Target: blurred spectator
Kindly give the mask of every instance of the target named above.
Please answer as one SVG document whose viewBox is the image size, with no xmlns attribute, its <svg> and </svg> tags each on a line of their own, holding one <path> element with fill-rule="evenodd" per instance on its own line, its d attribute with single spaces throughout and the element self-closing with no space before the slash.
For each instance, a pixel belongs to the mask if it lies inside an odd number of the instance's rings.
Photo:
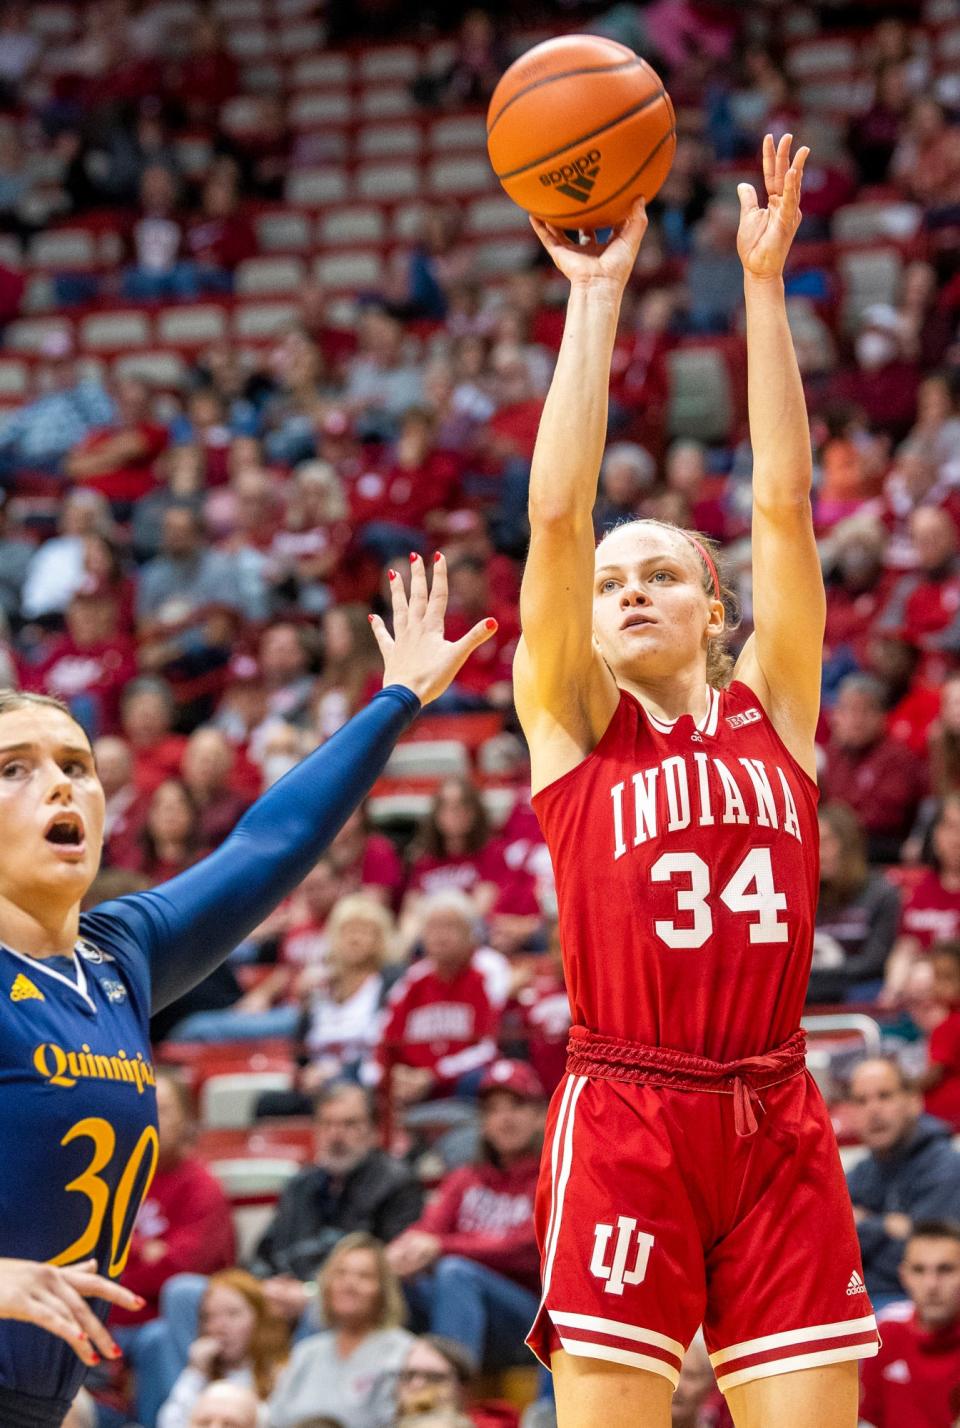
<svg viewBox="0 0 960 1428">
<path fill-rule="evenodd" d="M 413 407 L 403 413 L 396 442 L 384 456 L 381 470 L 366 471 L 355 484 L 351 500 L 351 518 L 358 528 L 360 544 L 382 563 L 416 550 L 424 553 L 424 530 L 429 531 L 438 511 L 450 509 L 456 502 L 459 489 L 459 464 L 452 455 L 437 450 L 434 444 L 435 426 L 433 415 L 425 408 Z"/>
<path fill-rule="evenodd" d="M 97 1428 L 97 1411 L 95 1402 L 88 1392 L 81 1388 L 74 1399 L 66 1417 L 63 1421 L 62 1428 Z"/>
<path fill-rule="evenodd" d="M 416 912 L 421 898 L 452 889 L 468 894 L 477 914 L 482 917 L 489 911 L 507 878 L 507 871 L 500 845 L 492 839 L 489 820 L 480 790 L 470 778 L 447 778 L 439 785 L 430 811 L 419 827 L 410 849 L 410 867 L 403 913 L 405 920 Z"/>
<path fill-rule="evenodd" d="M 497 1060 L 487 1069 L 479 1086 L 482 1143 L 476 1163 L 451 1172 L 419 1220 L 387 1248 L 391 1266 L 403 1279 L 415 1314 L 432 1332 L 455 1340 L 467 1349 L 474 1365 L 516 1363 L 524 1335 L 538 1312 L 539 1266 L 533 1223 L 533 1206 L 544 1123 L 544 1092 L 533 1070 L 520 1061 Z"/>
<path fill-rule="evenodd" d="M 891 1306 L 878 1317 L 882 1341 L 878 1355 L 861 1364 L 861 1394 L 860 1417 L 865 1428 L 945 1428 L 955 1420 L 957 1386 L 960 1382 L 960 1226 L 955 1219 L 923 1219 L 915 1225 L 907 1243 L 899 1275 L 910 1302 Z"/>
<path fill-rule="evenodd" d="M 474 906 L 462 892 L 446 891 L 428 896 L 419 910 L 424 958 L 414 963 L 392 988 L 379 1051 L 380 1063 L 391 1099 L 401 1107 L 456 1091 L 467 1095 L 477 1086 L 496 1053 L 496 1029 L 506 990 L 496 1000 L 477 958 Z"/>
<path fill-rule="evenodd" d="M 925 507 L 914 512 L 910 524 L 910 533 L 917 564 L 916 572 L 903 575 L 892 590 L 877 629 L 894 633 L 915 645 L 926 654 L 922 668 L 929 676 L 942 678 L 947 660 L 960 655 L 960 562 L 958 529 L 949 512 L 935 507 Z"/>
<path fill-rule="evenodd" d="M 285 336 L 271 354 L 271 370 L 277 385 L 275 394 L 265 405 L 263 418 L 266 429 L 265 450 L 269 459 L 289 466 L 317 456 L 318 429 L 337 391 L 326 372 L 322 350 L 306 332 L 295 330 Z"/>
<path fill-rule="evenodd" d="M 509 709 L 513 706 L 512 662 L 521 631 L 515 607 L 495 601 L 490 586 L 487 562 L 480 557 L 464 554 L 448 562 L 448 601 L 446 623 L 447 639 L 458 640 L 482 619 L 492 616 L 497 619 L 497 631 L 476 653 L 478 657 L 464 666 L 451 686 L 436 704 L 436 712 L 459 712 L 486 708 Z"/>
<path fill-rule="evenodd" d="M 19 614 L 22 589 L 35 547 L 26 537 L 11 511 L 6 492 L 0 490 L 0 612 L 10 620 Z"/>
<path fill-rule="evenodd" d="M 819 812 L 820 848 L 820 889 L 817 907 L 813 963 L 807 997 L 810 1003 L 873 1000 L 882 984 L 885 965 L 896 938 L 900 912 L 900 895 L 883 876 L 868 867 L 865 836 L 854 811 L 842 803 L 822 803 Z"/>
<path fill-rule="evenodd" d="M 288 1356 L 289 1327 L 270 1312 L 260 1283 L 243 1269 L 228 1269 L 213 1275 L 207 1285 L 199 1313 L 200 1336 L 190 1345 L 187 1367 L 182 1370 L 157 1417 L 157 1428 L 189 1428 L 190 1416 L 203 1391 L 213 1382 L 228 1382 L 253 1391 L 262 1404 L 274 1389 L 278 1372 Z"/>
<path fill-rule="evenodd" d="M 110 425 L 115 415 L 114 404 L 99 380 L 78 371 L 71 337 L 63 331 L 53 331 L 42 341 L 41 354 L 44 359 L 37 372 L 37 386 L 40 394 L 7 417 L 0 426 L 0 477 L 6 479 L 25 472 L 59 473 L 64 457 L 94 429 Z"/>
<path fill-rule="evenodd" d="M 857 1065 L 849 1081 L 857 1134 L 870 1153 L 846 1175 L 858 1228 L 867 1291 L 876 1308 L 902 1296 L 898 1271 L 907 1239 L 915 1222 L 935 1216 L 954 1217 L 960 1210 L 960 1155 L 951 1147 L 949 1126 L 922 1111 L 922 1101 L 895 1061 L 868 1058 Z"/>
<path fill-rule="evenodd" d="M 367 606 L 351 603 L 332 606 L 324 612 L 321 623 L 323 659 L 321 672 L 314 682 L 311 701 L 313 733 L 319 743 L 331 737 L 382 686 L 382 661 L 369 627 Z"/>
<path fill-rule="evenodd" d="M 423 75 L 414 86 L 414 93 L 419 102 L 427 106 L 455 107 L 484 104 L 488 102 L 499 79 L 509 62 L 509 54 L 491 16 L 482 9 L 470 9 L 464 17 L 459 28 L 456 54 L 447 68 L 435 75 Z"/>
<path fill-rule="evenodd" d="M 172 96 L 182 107 L 189 123 L 202 127 L 211 125 L 216 119 L 222 105 L 237 93 L 239 75 L 236 63 L 224 47 L 222 37 L 215 18 L 208 13 L 197 13 L 189 35 L 186 55 L 176 61 L 168 74 L 168 85 Z"/>
<path fill-rule="evenodd" d="M 912 99 L 909 71 L 903 63 L 887 62 L 877 75 L 874 99 L 870 109 L 851 123 L 848 138 L 849 148 L 857 165 L 859 180 L 864 184 L 881 184 L 886 183 L 891 162 L 904 130 Z"/>
<path fill-rule="evenodd" d="M 393 314 L 405 320 L 420 318 L 442 320 L 447 313 L 447 295 L 450 289 L 466 279 L 472 256 L 462 243 L 463 219 L 458 205 L 434 204 L 425 212 L 422 222 L 422 232 L 412 252 L 399 254 L 388 288 L 383 294 L 387 308 Z"/>
<path fill-rule="evenodd" d="M 252 1390 L 236 1384 L 221 1381 L 212 1384 L 203 1390 L 193 1407 L 189 1420 L 188 1428 L 260 1428 L 260 1404 Z"/>
<path fill-rule="evenodd" d="M 110 529 L 109 509 L 105 499 L 98 491 L 72 490 L 63 500 L 59 511 L 58 536 L 38 546 L 28 564 L 22 591 L 22 615 L 29 620 L 63 614 L 72 596 L 82 587 L 87 577 L 88 536 Z"/>
<path fill-rule="evenodd" d="M 272 202 L 283 201 L 287 177 L 290 170 L 294 136 L 288 123 L 285 104 L 281 95 L 270 92 L 256 96 L 255 122 L 227 138 L 221 137 L 220 145 L 240 167 L 244 190 L 258 200 Z"/>
<path fill-rule="evenodd" d="M 5 7 L 0 22 L 0 100 L 5 108 L 15 105 L 19 88 L 30 75 L 41 57 L 41 40 L 29 27 L 29 11 L 26 5 L 15 0 Z"/>
<path fill-rule="evenodd" d="M 861 317 L 854 342 L 855 368 L 840 372 L 831 383 L 831 400 L 849 403 L 862 409 L 873 426 L 888 432 L 897 440 L 906 436 L 914 420 L 920 375 L 917 363 L 903 356 L 901 326 L 896 310 L 889 305 L 876 304 L 867 308 Z"/>
<path fill-rule="evenodd" d="M 651 491 L 656 479 L 656 463 L 648 451 L 637 443 L 623 442 L 607 446 L 601 467 L 599 492 L 593 515 L 594 527 L 598 538 L 618 524 L 638 517 L 641 500 Z"/>
<path fill-rule="evenodd" d="M 404 351 L 404 331 L 400 322 L 381 308 L 369 307 L 358 322 L 358 351 L 348 362 L 344 397 L 349 410 L 358 418 L 363 436 L 385 439 L 395 434 L 400 419 L 405 411 L 423 400 L 423 383 L 421 370 L 406 358 Z"/>
<path fill-rule="evenodd" d="M 462 1410 L 464 1405 L 464 1391 L 475 1371 L 475 1365 L 460 1343 L 439 1335 L 425 1334 L 415 1340 L 396 1376 L 395 1405 L 396 1418 L 401 1421 L 408 1415 L 418 1415 L 442 1409 Z"/>
<path fill-rule="evenodd" d="M 139 500 L 134 505 L 131 530 L 134 553 L 141 560 L 148 560 L 159 554 L 163 540 L 163 525 L 167 510 L 175 506 L 188 506 L 200 519 L 203 508 L 204 458 L 201 449 L 194 443 L 185 443 L 169 449 L 156 465 L 154 475 L 165 484 Z"/>
<path fill-rule="evenodd" d="M 909 969 L 919 953 L 928 949 L 934 941 L 953 940 L 960 937 L 960 794 L 950 794 L 942 801 L 931 831 L 931 850 L 934 864 L 906 894 L 900 922 L 899 935 L 887 965 L 882 1002 L 894 1006 L 902 995 Z"/>
<path fill-rule="evenodd" d="M 85 487 L 102 492 L 108 500 L 126 507 L 151 491 L 155 484 L 152 466 L 167 446 L 167 432 L 163 425 L 150 419 L 150 392 L 144 382 L 134 379 L 125 379 L 116 383 L 115 391 L 117 420 L 112 424 L 92 431 L 68 453 L 64 465 L 65 474 Z"/>
<path fill-rule="evenodd" d="M 486 425 L 486 449 L 491 460 L 501 463 L 513 457 L 529 462 L 532 458 L 543 407 L 543 395 L 536 389 L 530 359 L 522 347 L 515 343 L 499 343 L 491 355 L 490 370 L 497 409 Z"/>
<path fill-rule="evenodd" d="M 559 931 L 556 921 L 551 921 L 547 953 L 535 959 L 528 959 L 526 967 L 515 967 L 511 996 L 504 1011 L 504 1030 L 501 1036 L 501 1043 L 511 1043 L 515 1032 L 523 1054 L 537 1074 L 548 1096 L 556 1089 L 566 1071 L 566 1050 L 572 1018 L 563 973 Z"/>
<path fill-rule="evenodd" d="M 313 687 L 313 678 L 310 672 L 312 656 L 309 633 L 305 626 L 284 622 L 271 625 L 263 631 L 258 648 L 258 663 L 267 693 L 267 708 L 270 716 L 295 724 L 305 724 Z"/>
<path fill-rule="evenodd" d="M 960 792 L 960 671 L 953 671 L 947 675 L 941 687 L 941 703 L 939 719 L 931 726 L 928 739 L 931 792 L 939 798 L 945 798 L 950 792 Z"/>
<path fill-rule="evenodd" d="M 183 783 L 197 811 L 199 841 L 204 848 L 213 849 L 221 843 L 249 805 L 251 799 L 236 791 L 230 784 L 236 760 L 235 751 L 220 731 L 210 727 L 202 727 L 195 730 L 189 738 L 184 751 L 181 768 Z"/>
<path fill-rule="evenodd" d="M 348 819 L 330 846 L 328 854 L 344 892 L 362 892 L 396 911 L 405 880 L 403 865 L 394 845 L 388 837 L 375 831 L 370 821 L 367 803 L 363 803 Z"/>
<path fill-rule="evenodd" d="M 164 882 L 180 873 L 199 859 L 208 850 L 201 844 L 198 809 L 190 793 L 179 779 L 167 779 L 158 785 L 151 795 L 137 846 L 133 847 L 123 863 L 146 876 L 154 885 Z"/>
<path fill-rule="evenodd" d="M 140 181 L 140 212 L 132 226 L 130 241 L 133 264 L 124 271 L 121 290 L 126 298 L 143 301 L 159 301 L 181 298 L 195 298 L 200 291 L 196 266 L 188 259 L 185 243 L 185 226 L 178 216 L 181 207 L 176 177 L 162 164 L 151 164 L 144 171 Z"/>
<path fill-rule="evenodd" d="M 130 748 L 123 738 L 109 735 L 96 738 L 93 747 L 98 773 L 105 797 L 106 809 L 104 832 L 105 861 L 109 867 L 129 861 L 129 855 L 125 858 L 130 842 L 135 838 L 142 815 L 140 793 L 134 781 L 134 763 Z"/>
<path fill-rule="evenodd" d="M 270 1401 L 271 1428 L 292 1428 L 309 1413 L 326 1413 L 341 1420 L 345 1428 L 367 1428 L 378 1420 L 389 1421 L 390 1376 L 398 1369 L 414 1340 L 401 1326 L 405 1317 L 402 1294 L 380 1243 L 371 1235 L 359 1231 L 345 1237 L 331 1252 L 319 1276 L 319 1300 L 326 1329 L 298 1343 Z"/>
<path fill-rule="evenodd" d="M 257 247 L 256 237 L 252 226 L 240 210 L 240 200 L 235 173 L 220 166 L 209 175 L 202 189 L 200 211 L 186 228 L 185 249 L 195 268 L 198 291 L 202 293 L 231 292 L 234 271 L 241 262 L 255 254 Z"/>
<path fill-rule="evenodd" d="M 165 780 L 178 778 L 186 742 L 185 736 L 172 732 L 174 706 L 169 686 L 162 679 L 143 676 L 129 682 L 123 692 L 121 703 L 121 718 L 122 730 L 134 757 L 134 781 L 142 796 L 147 797 Z"/>
<path fill-rule="evenodd" d="M 261 1279 L 270 1309 L 295 1326 L 313 1303 L 311 1282 L 333 1247 L 345 1236 L 361 1230 L 388 1243 L 415 1221 L 422 1209 L 423 1191 L 408 1167 L 380 1150 L 370 1095 L 360 1087 L 344 1081 L 327 1086 L 317 1096 L 314 1117 L 314 1163 L 300 1171 L 283 1189 L 274 1216 L 257 1245 L 251 1263 L 252 1272 Z"/>
<path fill-rule="evenodd" d="M 937 466 L 960 461 L 960 416 L 950 378 L 947 373 L 939 372 L 927 376 L 921 384 L 918 394 L 917 419 L 909 438 L 912 443 L 917 443 Z"/>
<path fill-rule="evenodd" d="M 44 645 L 37 664 L 23 670 L 22 687 L 53 695 L 65 701 L 74 716 L 91 738 L 117 731 L 121 693 L 137 673 L 136 652 L 132 639 L 117 629 L 117 604 L 109 590 L 93 585 L 79 589 L 66 608 L 65 632 Z"/>
<path fill-rule="evenodd" d="M 729 331 L 734 313 L 739 311 L 742 301 L 743 272 L 736 250 L 736 235 L 739 222 L 739 204 L 724 197 L 710 200 L 703 218 L 695 230 L 694 245 L 687 270 L 688 320 L 692 331 L 704 333 L 721 333 Z"/>
<path fill-rule="evenodd" d="M 960 203 L 960 128 L 948 118 L 943 108 L 934 98 L 925 96 L 917 99 L 912 107 L 906 128 L 893 156 L 892 176 L 907 193 L 936 212 L 941 209 L 949 209 Z"/>
<path fill-rule="evenodd" d="M 178 503 L 169 507 L 163 515 L 161 551 L 141 570 L 137 598 L 137 619 L 142 632 L 154 631 L 157 626 L 175 626 L 195 622 L 207 606 L 222 605 L 243 609 L 243 591 L 236 559 L 228 554 L 205 547 L 200 517 L 192 506 Z"/>
<path fill-rule="evenodd" d="M 900 743 L 887 735 L 883 687 L 870 676 L 850 675 L 843 681 L 833 713 L 832 728 L 821 785 L 825 798 L 847 803 L 857 815 L 867 835 L 870 861 L 897 861 L 901 843 L 908 834 L 925 789 L 925 771 L 921 762 Z"/>
<path fill-rule="evenodd" d="M 306 461 L 295 470 L 282 527 L 272 533 L 268 555 L 267 577 L 272 587 L 274 600 L 314 615 L 320 614 L 337 598 L 349 598 L 344 588 L 346 572 L 341 569 L 352 535 L 344 486 L 335 469 L 328 461 Z"/>
<path fill-rule="evenodd" d="M 679 1381 L 671 1402 L 671 1428 L 720 1428 L 720 1413 L 724 1411 L 717 1401 L 720 1397 L 702 1331 L 698 1329 L 682 1360 Z"/>
<path fill-rule="evenodd" d="M 924 1101 L 926 1112 L 947 1122 L 954 1131 L 960 1131 L 960 942 L 934 942 L 928 954 L 933 976 L 932 999 L 939 1022 L 931 1032 L 928 1047 L 928 1065 L 920 1080 L 920 1087 L 925 1093 Z"/>
</svg>

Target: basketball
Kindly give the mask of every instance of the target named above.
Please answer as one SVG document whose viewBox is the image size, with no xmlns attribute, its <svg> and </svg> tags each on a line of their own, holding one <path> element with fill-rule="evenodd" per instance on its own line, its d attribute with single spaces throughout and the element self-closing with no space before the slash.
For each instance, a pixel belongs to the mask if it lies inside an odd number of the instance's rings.
<svg viewBox="0 0 960 1428">
<path fill-rule="evenodd" d="M 527 212 L 560 226 L 593 229 L 617 224 L 626 217 L 635 198 L 651 199 L 665 182 L 675 151 L 676 119 L 671 101 L 658 74 L 628 47 L 609 39 L 587 35 L 571 35 L 548 40 L 527 51 L 504 72 L 491 98 L 487 118 L 487 147 L 495 173 L 508 195 Z"/>
</svg>

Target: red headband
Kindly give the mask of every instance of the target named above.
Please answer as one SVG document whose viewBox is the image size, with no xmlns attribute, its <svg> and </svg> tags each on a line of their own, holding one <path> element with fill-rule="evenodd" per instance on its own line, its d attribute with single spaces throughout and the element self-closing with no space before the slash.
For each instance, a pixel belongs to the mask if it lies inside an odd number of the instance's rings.
<svg viewBox="0 0 960 1428">
<path fill-rule="evenodd" d="M 693 547 L 706 567 L 712 580 L 714 597 L 718 600 L 722 600 L 720 583 L 717 568 L 714 561 L 705 547 L 694 535 L 683 529 L 682 533 Z"/>
</svg>

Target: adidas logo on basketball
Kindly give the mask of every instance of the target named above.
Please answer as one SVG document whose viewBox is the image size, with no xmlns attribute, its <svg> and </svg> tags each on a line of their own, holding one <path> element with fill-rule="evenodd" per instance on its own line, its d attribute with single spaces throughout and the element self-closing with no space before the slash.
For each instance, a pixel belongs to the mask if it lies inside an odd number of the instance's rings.
<svg viewBox="0 0 960 1428">
<path fill-rule="evenodd" d="M 545 186 L 554 187 L 559 193 L 584 204 L 595 186 L 599 173 L 601 153 L 598 149 L 593 149 L 587 153 L 560 167 L 540 173 L 540 182 Z"/>
<path fill-rule="evenodd" d="M 846 1291 L 847 1296 L 855 1296 L 861 1294 L 866 1294 L 866 1288 L 863 1280 L 856 1270 L 851 1274 Z"/>
</svg>

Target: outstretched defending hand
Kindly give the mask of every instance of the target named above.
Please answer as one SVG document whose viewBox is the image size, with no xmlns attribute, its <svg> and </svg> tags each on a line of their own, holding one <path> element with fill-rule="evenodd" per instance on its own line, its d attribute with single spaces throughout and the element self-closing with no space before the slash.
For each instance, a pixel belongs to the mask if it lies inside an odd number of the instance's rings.
<svg viewBox="0 0 960 1428">
<path fill-rule="evenodd" d="M 86 1365 L 100 1363 L 100 1355 L 115 1360 L 121 1354 L 105 1325 L 101 1323 L 86 1302 L 86 1298 L 100 1298 L 133 1310 L 141 1308 L 143 1301 L 119 1284 L 97 1274 L 96 1260 L 89 1260 L 67 1267 L 20 1259 L 0 1259 L 0 1318 L 29 1322 L 64 1339 Z"/>
<path fill-rule="evenodd" d="M 409 602 L 399 575 L 391 571 L 391 585 L 394 632 L 392 638 L 382 619 L 375 614 L 369 617 L 384 663 L 384 685 L 401 684 L 412 690 L 424 706 L 444 692 L 474 649 L 491 637 L 498 627 L 495 619 L 482 620 L 457 642 L 448 642 L 444 636 L 444 618 L 447 601 L 447 571 L 445 558 L 438 552 L 435 558 L 432 587 L 428 595 L 426 572 L 420 555 L 411 555 L 411 585 Z"/>
<path fill-rule="evenodd" d="M 810 150 L 803 145 L 790 162 L 793 134 L 785 133 L 776 148 L 771 134 L 765 137 L 763 145 L 763 171 L 768 203 L 766 208 L 760 208 L 755 188 L 749 183 L 740 183 L 737 190 L 741 208 L 737 245 L 739 255 L 745 271 L 757 277 L 768 278 L 781 277 L 788 253 L 801 220 L 800 197 L 803 169 Z"/>
<path fill-rule="evenodd" d="M 613 230 L 612 237 L 604 244 L 597 243 L 595 233 L 588 243 L 577 244 L 568 239 L 562 230 L 531 216 L 529 222 L 557 268 L 574 284 L 589 285 L 601 281 L 623 290 L 634 268 L 642 239 L 649 224 L 643 198 L 635 202 L 627 219 Z"/>
</svg>

